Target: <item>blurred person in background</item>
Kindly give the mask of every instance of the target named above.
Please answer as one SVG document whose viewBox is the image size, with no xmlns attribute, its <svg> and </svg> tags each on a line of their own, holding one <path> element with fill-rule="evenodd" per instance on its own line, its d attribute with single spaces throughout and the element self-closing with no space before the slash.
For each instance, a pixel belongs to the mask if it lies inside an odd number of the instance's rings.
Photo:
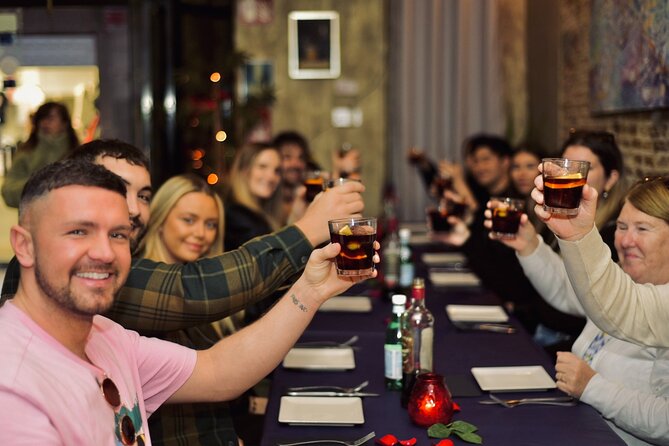
<svg viewBox="0 0 669 446">
<path fill-rule="evenodd" d="M 20 200 L 21 193 L 25 184 L 32 173 L 49 164 L 65 157 L 79 145 L 78 138 L 72 126 L 70 115 L 67 109 L 63 104 L 55 102 L 47 102 L 40 106 L 31 118 L 32 126 L 29 137 L 25 143 L 19 145 L 17 152 L 13 160 L 11 169 L 6 174 L 1 192 L 7 206 L 17 208 Z"/>
<path fill-rule="evenodd" d="M 278 133 L 271 144 L 280 152 L 281 157 L 282 179 L 282 224 L 288 224 L 290 218 L 299 218 L 301 215 L 299 208 L 306 208 L 304 198 L 305 190 L 303 184 L 307 170 L 320 170 L 319 166 L 313 159 L 308 142 L 303 135 L 295 131 L 290 130 Z M 299 199 L 302 201 L 302 206 L 294 206 Z"/>
<path fill-rule="evenodd" d="M 192 262 L 204 257 L 212 257 L 223 253 L 224 215 L 223 204 L 220 198 L 204 179 L 192 174 L 185 174 L 170 178 L 159 188 L 152 200 L 146 233 L 139 245 L 139 256 L 159 262 L 170 263 L 181 263 Z M 229 408 L 228 403 L 163 404 L 148 420 L 153 443 L 157 445 L 188 444 L 218 444 L 214 441 L 221 441 L 225 444 L 237 444 L 238 440 Z M 199 350 L 211 347 L 226 334 L 230 334 L 236 331 L 234 320 L 238 313 L 223 320 L 172 332 L 161 333 L 158 337 Z"/>
<path fill-rule="evenodd" d="M 507 310 L 514 314 L 534 337 L 536 342 L 550 353 L 571 345 L 583 328 L 586 319 L 559 311 L 547 303 L 525 275 L 513 249 L 490 239 L 488 230 L 485 226 L 485 209 L 481 208 L 475 215 L 472 223 L 468 224 L 456 218 L 453 230 L 448 233 L 433 235 L 437 239 L 459 248 L 466 257 L 469 268 L 480 278 L 483 285 L 496 294 L 504 303 Z M 475 135 L 465 143 L 465 152 L 470 160 L 471 179 L 475 181 L 474 188 L 479 190 L 476 200 L 483 207 L 492 196 L 528 199 L 531 191 L 525 180 L 531 170 L 536 178 L 538 163 L 534 164 L 539 159 L 537 155 L 527 156 L 527 150 L 514 153 L 510 145 L 501 138 L 489 135 Z M 509 169 L 514 163 L 515 158 L 517 168 L 513 177 Z M 520 193 L 519 188 L 524 190 L 525 194 Z"/>
<path fill-rule="evenodd" d="M 282 227 L 281 190 L 282 175 L 281 162 L 281 154 L 274 145 L 263 143 L 249 143 L 238 150 L 232 165 L 225 193 L 225 209 L 226 219 L 224 240 L 225 250 L 235 249 L 252 238 L 269 233 Z"/>
<path fill-rule="evenodd" d="M 342 178 L 348 178 L 357 180 L 361 180 L 361 155 L 360 150 L 347 142 L 342 144 L 340 148 L 332 151 L 332 171 L 331 176 L 333 179 Z"/>
</svg>

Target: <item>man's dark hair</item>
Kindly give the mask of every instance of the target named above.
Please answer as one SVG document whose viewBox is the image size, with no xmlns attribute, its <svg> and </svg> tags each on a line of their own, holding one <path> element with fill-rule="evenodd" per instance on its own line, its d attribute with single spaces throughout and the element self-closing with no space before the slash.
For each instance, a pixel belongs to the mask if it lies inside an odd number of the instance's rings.
<svg viewBox="0 0 669 446">
<path fill-rule="evenodd" d="M 29 204 L 53 190 L 74 185 L 96 187 L 119 193 L 125 198 L 127 190 L 122 178 L 100 165 L 93 164 L 88 161 L 79 159 L 66 159 L 48 165 L 37 171 L 29 178 L 23 189 L 19 206 L 19 218 Z M 76 200 L 76 196 L 71 198 Z"/>
<path fill-rule="evenodd" d="M 280 149 L 282 145 L 290 144 L 294 144 L 298 146 L 302 149 L 305 154 L 305 159 L 310 159 L 310 150 L 309 145 L 305 137 L 299 133 L 294 131 L 285 131 L 276 135 L 272 143 L 275 148 Z"/>
<path fill-rule="evenodd" d="M 98 157 L 110 157 L 124 160 L 133 165 L 141 166 L 149 170 L 149 160 L 145 154 L 138 148 L 132 145 L 116 139 L 98 139 L 81 145 L 68 157 L 72 159 L 78 159 L 87 161 L 91 163 L 96 163 Z"/>
<path fill-rule="evenodd" d="M 483 134 L 479 134 L 473 136 L 466 141 L 464 149 L 466 156 L 472 156 L 480 147 L 487 147 L 499 157 L 510 157 L 513 152 L 511 145 L 504 139 L 498 136 Z"/>
</svg>

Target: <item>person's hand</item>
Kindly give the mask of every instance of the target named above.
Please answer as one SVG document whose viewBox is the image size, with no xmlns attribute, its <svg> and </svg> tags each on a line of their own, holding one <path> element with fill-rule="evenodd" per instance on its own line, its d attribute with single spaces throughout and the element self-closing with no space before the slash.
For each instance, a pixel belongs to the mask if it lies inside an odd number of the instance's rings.
<svg viewBox="0 0 669 446">
<path fill-rule="evenodd" d="M 535 178 L 535 188 L 531 191 L 531 196 L 537 204 L 535 206 L 535 213 L 541 220 L 545 221 L 550 230 L 563 240 L 572 241 L 580 240 L 591 231 L 594 226 L 597 203 L 597 191 L 588 185 L 584 185 L 582 196 L 577 215 L 573 216 L 567 216 L 549 213 L 543 209 L 544 199 L 543 191 L 544 187 L 542 173 Z M 538 170 L 542 171 L 541 163 Z"/>
<path fill-rule="evenodd" d="M 521 256 L 526 256 L 534 252 L 539 242 L 536 236 L 537 234 L 535 228 L 529 220 L 527 214 L 523 213 L 520 220 L 519 229 L 514 239 L 506 239 L 500 238 L 491 232 L 489 233 L 489 237 L 492 239 L 498 240 L 505 245 L 513 249 Z M 485 216 L 484 225 L 487 229 L 492 230 L 492 211 L 490 208 L 491 204 L 490 200 L 487 204 L 488 209 L 485 210 L 484 215 Z"/>
<path fill-rule="evenodd" d="M 447 232 L 430 232 L 429 236 L 433 240 L 448 244 L 456 247 L 460 247 L 468 240 L 471 235 L 471 232 L 465 222 L 461 219 L 454 216 L 449 216 L 447 220 L 452 226 L 451 230 Z"/>
<path fill-rule="evenodd" d="M 460 179 L 464 179 L 464 172 L 462 166 L 458 163 L 453 163 L 447 160 L 439 160 L 439 171 L 442 176 L 447 177 L 453 178 L 453 180 Z"/>
<path fill-rule="evenodd" d="M 362 183 L 355 181 L 351 181 L 336 187 L 330 188 L 323 192 L 318 194 L 307 209 L 303 217 L 294 224 L 304 233 L 306 237 L 313 246 L 317 246 L 330 239 L 328 221 L 334 219 L 354 217 L 360 217 L 364 207 L 364 202 L 361 194 L 366 189 Z"/>
<path fill-rule="evenodd" d="M 557 352 L 556 372 L 557 388 L 568 394 L 576 398 L 580 398 L 587 385 L 591 379 L 596 373 L 585 361 L 570 352 Z"/>
<path fill-rule="evenodd" d="M 376 277 L 378 273 L 376 269 L 370 274 L 363 276 L 338 276 L 334 258 L 339 254 L 341 247 L 338 243 L 331 243 L 320 249 L 315 249 L 310 256 L 303 273 L 299 280 L 303 282 L 313 293 L 311 297 L 321 304 L 331 297 L 340 294 L 345 291 L 354 284 L 361 281 Z M 381 261 L 377 252 L 380 247 L 379 242 L 375 240 L 373 261 L 376 265 Z"/>
</svg>

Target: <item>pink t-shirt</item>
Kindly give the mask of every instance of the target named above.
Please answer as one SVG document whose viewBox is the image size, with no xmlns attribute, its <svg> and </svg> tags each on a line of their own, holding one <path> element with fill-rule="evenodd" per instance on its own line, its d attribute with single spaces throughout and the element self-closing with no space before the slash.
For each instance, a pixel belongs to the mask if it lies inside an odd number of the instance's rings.
<svg viewBox="0 0 669 446">
<path fill-rule="evenodd" d="M 147 417 L 184 384 L 193 371 L 196 360 L 196 352 L 179 345 L 152 338 L 143 337 L 102 316 L 96 315 L 86 348 L 86 354 L 93 365 L 80 359 L 53 338 L 24 313 L 8 301 L 0 309 L 0 445 L 121 445 L 118 429 L 119 422 L 125 414 L 132 419 L 138 434 L 143 434 L 147 445 L 151 444 L 148 431 Z M 99 384 L 107 375 L 119 389 L 122 407 L 116 410 L 105 400 Z"/>
</svg>

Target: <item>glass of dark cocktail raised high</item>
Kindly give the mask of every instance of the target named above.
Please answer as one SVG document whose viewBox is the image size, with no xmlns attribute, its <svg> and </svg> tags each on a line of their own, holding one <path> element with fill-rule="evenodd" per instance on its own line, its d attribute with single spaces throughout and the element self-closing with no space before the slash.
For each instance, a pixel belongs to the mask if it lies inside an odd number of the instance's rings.
<svg viewBox="0 0 669 446">
<path fill-rule="evenodd" d="M 304 184 L 306 188 L 306 192 L 305 199 L 307 203 L 311 203 L 317 194 L 324 190 L 325 173 L 317 170 L 313 170 L 311 171 L 307 171 L 305 175 Z"/>
<path fill-rule="evenodd" d="M 586 183 L 590 162 L 559 158 L 546 158 L 542 160 L 544 188 L 544 210 L 555 214 L 568 215 L 577 215 L 580 203 L 583 187 Z"/>
<path fill-rule="evenodd" d="M 492 211 L 492 234 L 499 239 L 515 239 L 520 224 L 520 220 L 525 206 L 525 201 L 520 199 L 505 197 L 492 197 L 490 200 L 490 208 Z"/>
<path fill-rule="evenodd" d="M 331 242 L 340 244 L 341 250 L 336 259 L 337 274 L 344 276 L 359 276 L 371 274 L 374 269 L 373 259 L 374 251 L 373 243 L 376 237 L 377 222 L 375 218 L 347 218 L 328 221 L 331 238 Z"/>
</svg>

